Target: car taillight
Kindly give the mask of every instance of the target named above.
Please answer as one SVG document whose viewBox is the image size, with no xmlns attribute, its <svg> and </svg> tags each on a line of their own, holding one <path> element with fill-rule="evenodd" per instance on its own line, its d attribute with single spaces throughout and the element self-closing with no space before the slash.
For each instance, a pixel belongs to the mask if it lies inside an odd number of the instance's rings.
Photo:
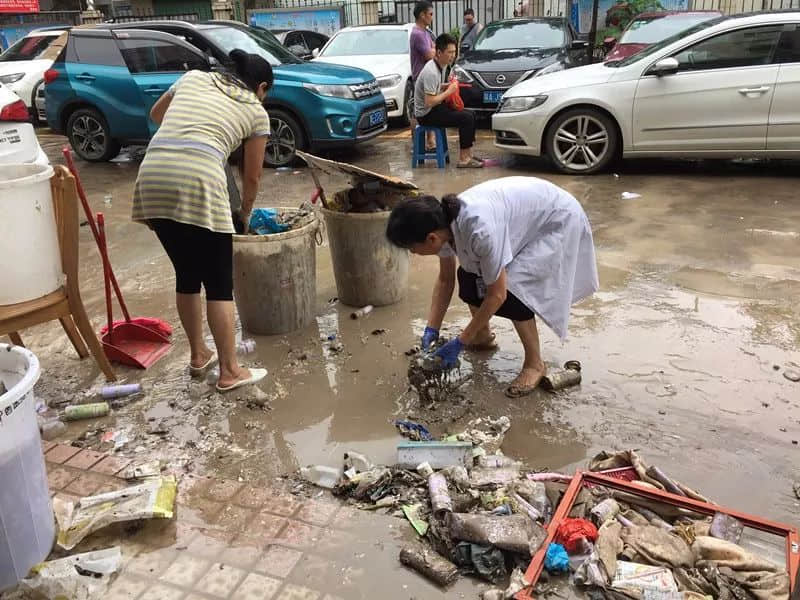
<svg viewBox="0 0 800 600">
<path fill-rule="evenodd" d="M 29 120 L 29 113 L 24 101 L 19 100 L 11 104 L 4 106 L 0 111 L 0 121 L 5 121 L 24 122 Z"/>
<path fill-rule="evenodd" d="M 45 84 L 48 84 L 55 80 L 58 77 L 59 73 L 56 69 L 52 69 L 52 68 L 45 71 L 43 75 L 44 80 Z"/>
</svg>

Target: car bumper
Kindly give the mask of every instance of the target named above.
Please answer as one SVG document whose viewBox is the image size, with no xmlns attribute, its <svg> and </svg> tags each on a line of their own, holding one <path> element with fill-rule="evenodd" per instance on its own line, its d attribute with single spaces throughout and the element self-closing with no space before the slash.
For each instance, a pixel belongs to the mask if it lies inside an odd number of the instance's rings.
<svg viewBox="0 0 800 600">
<path fill-rule="evenodd" d="M 512 113 L 495 113 L 492 117 L 492 129 L 495 135 L 495 146 L 516 154 L 524 154 L 534 156 L 540 156 L 542 152 L 541 143 L 546 122 L 544 115 L 537 114 L 535 110 Z"/>
<path fill-rule="evenodd" d="M 404 112 L 404 108 L 405 82 L 402 83 L 390 88 L 382 88 L 381 90 L 384 96 L 387 113 L 387 118 L 395 118 L 402 117 Z"/>
<path fill-rule="evenodd" d="M 495 112 L 499 105 L 499 101 L 487 102 L 484 101 L 484 92 L 496 93 L 501 94 L 507 90 L 499 89 L 489 89 L 473 84 L 470 86 L 460 86 L 460 95 L 466 108 L 477 114 L 488 116 Z"/>
</svg>

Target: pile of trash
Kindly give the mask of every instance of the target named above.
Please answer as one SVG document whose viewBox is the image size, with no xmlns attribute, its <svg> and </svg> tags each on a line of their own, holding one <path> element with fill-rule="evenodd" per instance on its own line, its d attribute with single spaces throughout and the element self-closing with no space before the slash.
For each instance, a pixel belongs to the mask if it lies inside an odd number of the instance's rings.
<svg viewBox="0 0 800 600">
<path fill-rule="evenodd" d="M 304 202 L 299 208 L 283 210 L 272 208 L 255 208 L 252 212 L 249 227 L 249 233 L 256 235 L 264 235 L 280 233 L 300 228 L 313 222 L 315 215 L 313 206 L 308 202 Z"/>
<path fill-rule="evenodd" d="M 463 398 L 464 394 L 460 390 L 471 378 L 470 374 L 462 375 L 460 369 L 460 360 L 453 369 L 443 369 L 440 358 L 435 356 L 435 351 L 446 343 L 446 339 L 440 338 L 428 352 L 422 352 L 416 347 L 406 352 L 407 356 L 411 357 L 407 374 L 410 386 L 416 393 L 425 408 L 430 409 L 443 402 L 452 402 Z"/>
</svg>

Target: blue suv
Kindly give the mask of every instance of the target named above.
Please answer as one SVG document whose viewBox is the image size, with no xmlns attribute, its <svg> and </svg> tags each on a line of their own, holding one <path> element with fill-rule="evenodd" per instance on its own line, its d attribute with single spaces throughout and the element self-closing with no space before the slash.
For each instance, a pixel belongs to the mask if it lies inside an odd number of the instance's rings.
<svg viewBox="0 0 800 600">
<path fill-rule="evenodd" d="M 147 142 L 155 131 L 155 126 L 148 118 L 150 107 L 185 71 L 195 69 L 209 70 L 218 64 L 227 64 L 229 52 L 236 48 L 261 55 L 272 64 L 276 81 L 265 102 L 271 121 L 272 132 L 265 156 L 265 164 L 276 167 L 291 164 L 297 150 L 351 146 L 379 135 L 387 126 L 384 98 L 374 77 L 366 71 L 351 67 L 303 62 L 296 58 L 269 33 L 232 22 L 187 23 L 176 21 L 152 21 L 126 24 L 108 24 L 72 30 L 59 57 L 45 76 L 45 94 L 48 125 L 55 131 L 66 134 L 77 154 L 88 161 L 104 161 L 114 157 L 122 145 Z"/>
</svg>

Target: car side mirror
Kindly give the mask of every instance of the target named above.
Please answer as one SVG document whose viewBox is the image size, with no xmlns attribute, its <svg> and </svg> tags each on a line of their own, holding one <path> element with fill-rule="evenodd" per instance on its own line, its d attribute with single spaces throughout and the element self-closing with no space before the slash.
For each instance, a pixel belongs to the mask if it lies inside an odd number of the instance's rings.
<svg viewBox="0 0 800 600">
<path fill-rule="evenodd" d="M 312 57 L 316 58 L 317 57 L 320 55 L 320 49 L 318 48 L 314 48 L 311 53 Z"/>
<path fill-rule="evenodd" d="M 648 72 L 648 74 L 652 74 L 660 77 L 677 73 L 679 69 L 679 62 L 673 57 L 668 57 L 660 60 L 653 65 Z"/>
</svg>

